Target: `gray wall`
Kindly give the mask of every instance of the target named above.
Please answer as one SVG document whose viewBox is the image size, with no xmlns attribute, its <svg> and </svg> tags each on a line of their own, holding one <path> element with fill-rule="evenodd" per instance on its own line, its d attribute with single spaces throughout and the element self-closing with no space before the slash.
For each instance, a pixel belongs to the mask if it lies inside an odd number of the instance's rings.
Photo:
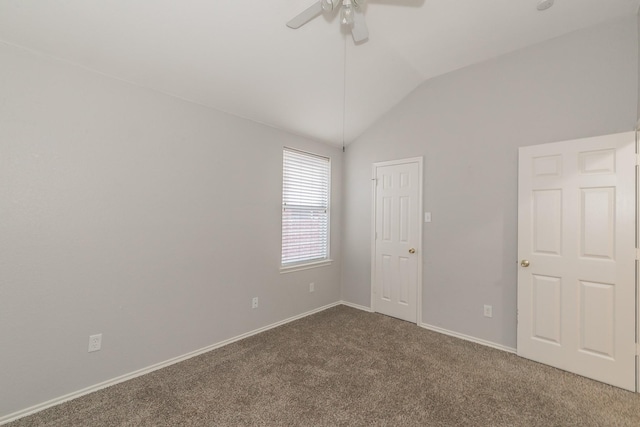
<svg viewBox="0 0 640 427">
<path fill-rule="evenodd" d="M 516 344 L 517 147 L 632 130 L 636 119 L 638 74 L 638 53 L 637 21 L 634 17 L 611 24 L 577 32 L 430 80 L 417 89 L 347 149 L 345 160 L 343 258 L 343 300 L 370 306 L 370 276 L 371 166 L 373 162 L 417 156 L 425 156 L 424 209 L 432 212 L 433 222 L 423 226 L 423 323 L 513 348 Z M 493 319 L 483 318 L 483 304 L 493 304 Z"/>
<path fill-rule="evenodd" d="M 341 150 L 153 92 L 5 44 L 0 47 L 0 417 L 83 388 L 198 349 L 340 300 Z M 281 160 L 284 145 L 333 157 L 332 221 L 333 266 L 279 275 L 280 248 Z M 88 336 L 103 332 L 102 351 L 87 354 Z M 259 309 L 250 309 L 251 297 L 260 297 Z M 315 293 L 307 292 L 310 281 L 315 282 Z"/>
</svg>

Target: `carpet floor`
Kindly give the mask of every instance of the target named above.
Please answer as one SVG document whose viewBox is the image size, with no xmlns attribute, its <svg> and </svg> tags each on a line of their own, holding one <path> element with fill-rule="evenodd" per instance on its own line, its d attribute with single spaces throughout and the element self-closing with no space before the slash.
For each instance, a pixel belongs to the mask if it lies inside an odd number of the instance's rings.
<svg viewBox="0 0 640 427">
<path fill-rule="evenodd" d="M 426 330 L 403 321 L 342 306 L 338 306 L 168 367 L 48 409 L 8 424 L 12 427 L 35 426 L 420 426 L 640 426 L 640 395 L 629 392 L 520 358 L 515 355 Z"/>
</svg>

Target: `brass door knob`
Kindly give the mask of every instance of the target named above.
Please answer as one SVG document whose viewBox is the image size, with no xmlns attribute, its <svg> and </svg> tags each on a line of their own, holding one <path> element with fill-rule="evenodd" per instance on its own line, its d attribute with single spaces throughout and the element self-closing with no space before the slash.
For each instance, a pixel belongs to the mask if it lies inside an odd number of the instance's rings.
<svg viewBox="0 0 640 427">
<path fill-rule="evenodd" d="M 529 267 L 530 263 L 528 260 L 522 260 L 520 264 L 523 267 Z"/>
<path fill-rule="evenodd" d="M 410 250 L 409 248 L 409 253 L 412 254 L 413 254 L 417 251 L 413 248 L 411 248 Z"/>
</svg>

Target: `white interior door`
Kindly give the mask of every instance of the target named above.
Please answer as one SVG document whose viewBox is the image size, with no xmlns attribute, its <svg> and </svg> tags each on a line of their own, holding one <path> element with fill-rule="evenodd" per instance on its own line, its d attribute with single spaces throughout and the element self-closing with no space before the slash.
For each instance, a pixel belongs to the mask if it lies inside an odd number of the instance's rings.
<svg viewBox="0 0 640 427">
<path fill-rule="evenodd" d="M 418 299 L 421 264 L 421 212 L 422 158 L 417 158 L 392 162 L 374 163 L 374 243 L 372 273 L 373 278 L 372 305 L 374 311 L 408 321 L 417 323 Z"/>
<path fill-rule="evenodd" d="M 635 261 L 635 133 L 620 134 L 521 148 L 519 160 L 519 237 L 518 248 L 520 263 L 518 277 L 518 355 L 547 364 L 629 390 L 635 390 L 635 326 L 636 306 Z"/>
</svg>

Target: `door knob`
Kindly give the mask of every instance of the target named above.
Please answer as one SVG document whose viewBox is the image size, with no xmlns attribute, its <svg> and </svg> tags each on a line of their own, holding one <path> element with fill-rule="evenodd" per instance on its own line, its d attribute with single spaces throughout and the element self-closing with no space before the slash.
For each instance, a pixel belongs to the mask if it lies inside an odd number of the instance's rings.
<svg viewBox="0 0 640 427">
<path fill-rule="evenodd" d="M 410 248 L 409 251 L 410 254 L 413 254 L 417 251 L 413 248 Z"/>
<path fill-rule="evenodd" d="M 530 263 L 528 260 L 522 260 L 520 264 L 523 267 L 529 267 Z"/>
</svg>

